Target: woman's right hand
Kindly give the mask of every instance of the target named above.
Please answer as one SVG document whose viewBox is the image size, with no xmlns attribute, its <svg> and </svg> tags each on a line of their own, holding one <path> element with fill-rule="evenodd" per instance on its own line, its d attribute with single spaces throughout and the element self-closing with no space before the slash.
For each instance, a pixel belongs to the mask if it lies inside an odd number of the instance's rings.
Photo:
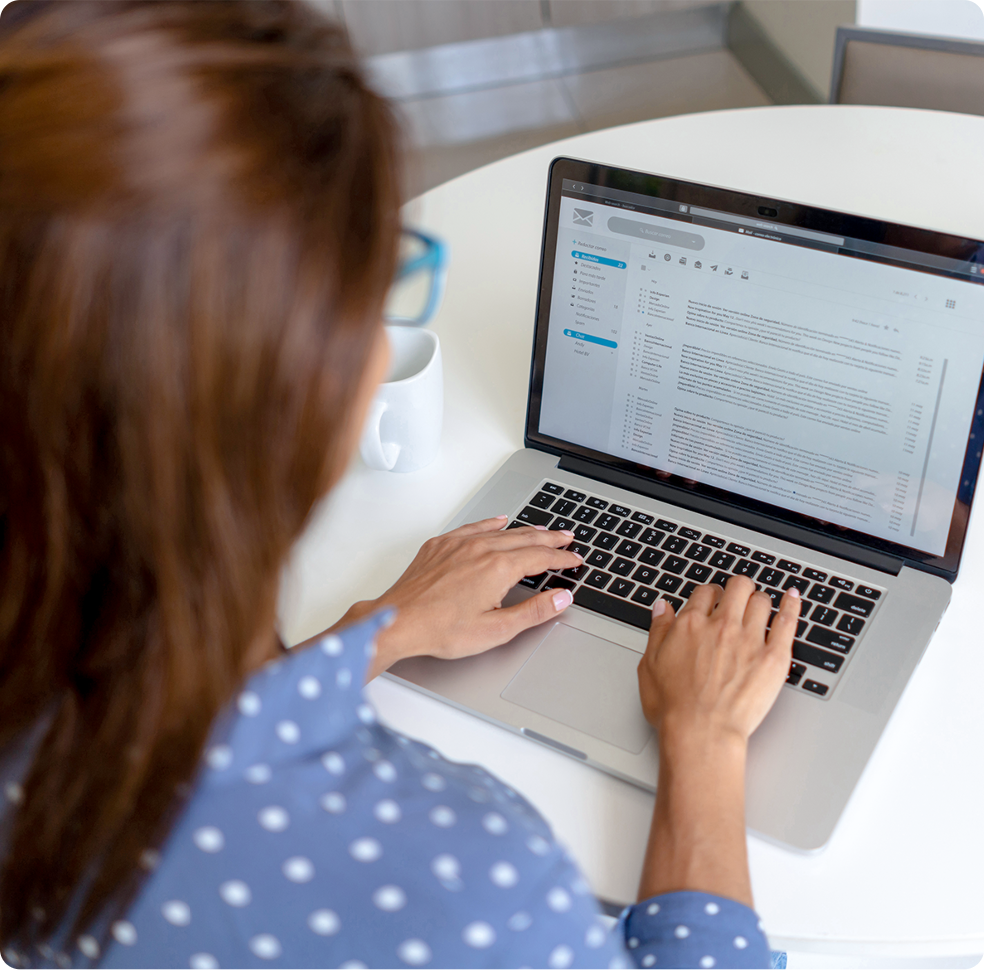
<svg viewBox="0 0 984 970">
<path fill-rule="evenodd" d="M 768 634 L 766 628 L 771 609 L 771 598 L 755 589 L 753 581 L 737 575 L 730 579 L 725 590 L 716 585 L 699 586 L 677 617 L 667 603 L 659 616 L 654 612 L 647 650 L 638 667 L 639 686 L 644 715 L 656 729 L 662 745 L 676 736 L 694 734 L 738 738 L 745 742 L 771 708 L 787 675 L 800 607 L 798 593 L 787 591 Z"/>
</svg>

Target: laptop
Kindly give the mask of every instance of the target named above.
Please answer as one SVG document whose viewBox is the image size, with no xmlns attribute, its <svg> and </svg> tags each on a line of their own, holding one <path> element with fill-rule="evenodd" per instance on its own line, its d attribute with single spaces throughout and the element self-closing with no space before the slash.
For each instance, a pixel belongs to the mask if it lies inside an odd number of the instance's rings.
<svg viewBox="0 0 984 970">
<path fill-rule="evenodd" d="M 827 841 L 948 604 L 965 538 L 984 437 L 984 242 L 566 157 L 557 158 L 549 171 L 524 449 L 512 455 L 448 526 L 511 511 L 510 528 L 525 524 L 571 529 L 583 568 L 527 577 L 507 596 L 507 605 L 552 587 L 572 589 L 574 604 L 564 614 L 481 656 L 452 661 L 418 657 L 395 665 L 391 677 L 644 789 L 655 790 L 658 747 L 638 701 L 635 667 L 646 645 L 652 605 L 661 596 L 679 610 L 696 585 L 746 574 L 777 603 L 784 589 L 797 586 L 803 602 L 788 678 L 772 711 L 749 742 L 746 823 L 763 838 L 804 851 L 819 850 Z"/>
</svg>

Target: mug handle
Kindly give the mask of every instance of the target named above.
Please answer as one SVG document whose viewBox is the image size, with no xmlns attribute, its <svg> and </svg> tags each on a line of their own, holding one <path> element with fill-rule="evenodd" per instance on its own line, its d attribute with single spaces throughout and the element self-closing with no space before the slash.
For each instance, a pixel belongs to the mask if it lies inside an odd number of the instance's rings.
<svg viewBox="0 0 984 970">
<path fill-rule="evenodd" d="M 365 463 L 370 467 L 377 470 L 391 471 L 395 465 L 401 449 L 399 444 L 394 442 L 382 443 L 380 435 L 380 426 L 383 415 L 388 408 L 387 402 L 378 399 L 373 402 L 368 419 L 361 438 L 360 449 L 361 455 Z"/>
</svg>

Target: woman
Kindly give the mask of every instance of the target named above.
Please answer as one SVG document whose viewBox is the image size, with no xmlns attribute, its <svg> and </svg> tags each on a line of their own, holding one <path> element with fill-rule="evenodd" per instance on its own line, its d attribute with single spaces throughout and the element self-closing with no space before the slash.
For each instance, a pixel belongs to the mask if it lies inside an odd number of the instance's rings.
<svg viewBox="0 0 984 970">
<path fill-rule="evenodd" d="M 399 582 L 376 602 L 357 604 L 335 630 L 284 657 L 274 627 L 279 571 L 313 506 L 340 477 L 387 359 L 379 313 L 395 267 L 399 227 L 398 152 L 389 108 L 366 88 L 344 37 L 307 7 L 273 3 L 107 3 L 14 4 L 0 22 L 0 642 L 0 948 L 11 965 L 607 965 L 611 963 L 756 965 L 768 957 L 751 905 L 742 806 L 745 743 L 774 700 L 787 670 L 798 602 L 788 595 L 766 638 L 769 601 L 744 580 L 699 589 L 678 617 L 658 612 L 639 674 L 644 709 L 661 739 L 660 789 L 637 904 L 607 936 L 585 884 L 532 807 L 479 768 L 448 764 L 434 751 L 382 728 L 357 694 L 359 681 L 414 653 L 458 657 L 488 649 L 569 606 L 569 593 L 548 591 L 515 608 L 495 608 L 521 576 L 578 564 L 568 535 L 481 521 L 428 543 Z"/>
</svg>

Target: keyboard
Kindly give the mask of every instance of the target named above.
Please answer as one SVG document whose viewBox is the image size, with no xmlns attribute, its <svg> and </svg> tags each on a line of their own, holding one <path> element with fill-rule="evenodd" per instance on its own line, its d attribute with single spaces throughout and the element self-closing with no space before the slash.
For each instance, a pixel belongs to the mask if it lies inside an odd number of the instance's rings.
<svg viewBox="0 0 984 970">
<path fill-rule="evenodd" d="M 552 530 L 570 530 L 575 536 L 569 547 L 584 558 L 583 566 L 526 577 L 518 585 L 534 590 L 571 589 L 574 604 L 643 630 L 649 630 L 652 605 L 661 597 L 678 612 L 697 586 L 713 582 L 723 587 L 732 575 L 746 575 L 773 600 L 770 627 L 785 589 L 798 588 L 803 601 L 786 686 L 825 699 L 829 697 L 866 627 L 885 598 L 885 590 L 866 585 L 848 576 L 834 575 L 799 558 L 793 560 L 764 548 L 733 541 L 723 534 L 714 534 L 548 481 L 543 481 L 512 519 L 507 528 L 542 525 Z"/>
</svg>

